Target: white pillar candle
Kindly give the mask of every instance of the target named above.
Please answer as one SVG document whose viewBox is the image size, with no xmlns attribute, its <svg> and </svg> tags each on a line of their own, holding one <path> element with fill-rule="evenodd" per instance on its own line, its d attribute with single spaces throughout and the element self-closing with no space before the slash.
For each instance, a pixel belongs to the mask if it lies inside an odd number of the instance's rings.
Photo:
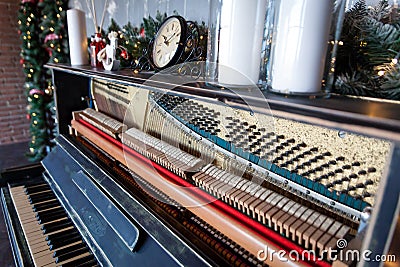
<svg viewBox="0 0 400 267">
<path fill-rule="evenodd" d="M 218 71 L 218 82 L 221 84 L 245 86 L 257 83 L 259 78 L 261 57 L 261 50 L 267 0 L 226 0 L 222 1 L 221 14 L 221 25 L 219 38 Z"/>
<path fill-rule="evenodd" d="M 68 35 L 69 39 L 70 55 L 71 65 L 84 65 L 88 64 L 88 47 L 87 42 L 86 23 L 85 14 L 83 11 L 76 9 L 67 9 L 67 15 Z"/>
<path fill-rule="evenodd" d="M 334 0 L 280 0 L 280 4 L 275 20 L 275 27 L 271 57 L 271 69 L 270 76 L 272 89 L 286 93 L 313 93 L 321 91 L 321 83 L 323 75 L 332 13 L 334 6 Z"/>
</svg>

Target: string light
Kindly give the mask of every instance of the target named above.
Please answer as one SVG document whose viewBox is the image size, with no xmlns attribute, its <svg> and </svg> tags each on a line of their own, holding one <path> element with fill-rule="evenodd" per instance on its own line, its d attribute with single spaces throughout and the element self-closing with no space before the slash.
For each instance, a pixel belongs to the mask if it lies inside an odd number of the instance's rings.
<svg viewBox="0 0 400 267">
<path fill-rule="evenodd" d="M 378 76 L 384 76 L 385 75 L 385 71 L 383 70 L 382 70 L 378 72 Z"/>
<path fill-rule="evenodd" d="M 392 59 L 392 64 L 395 65 L 398 63 L 398 59 L 397 58 L 393 58 L 395 59 Z"/>
</svg>

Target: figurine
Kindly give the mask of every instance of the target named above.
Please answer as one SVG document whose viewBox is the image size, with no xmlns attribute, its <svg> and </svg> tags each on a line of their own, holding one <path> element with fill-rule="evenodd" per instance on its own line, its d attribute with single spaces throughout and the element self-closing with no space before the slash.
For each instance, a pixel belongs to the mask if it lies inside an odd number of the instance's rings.
<svg viewBox="0 0 400 267">
<path fill-rule="evenodd" d="M 107 44 L 106 47 L 99 51 L 98 56 L 97 54 L 97 59 L 103 63 L 104 70 L 105 69 L 114 71 L 119 69 L 120 65 L 120 61 L 116 59 L 116 53 L 118 46 L 118 33 L 114 31 L 113 31 L 108 34 L 108 39 L 110 40 L 110 44 Z"/>
</svg>

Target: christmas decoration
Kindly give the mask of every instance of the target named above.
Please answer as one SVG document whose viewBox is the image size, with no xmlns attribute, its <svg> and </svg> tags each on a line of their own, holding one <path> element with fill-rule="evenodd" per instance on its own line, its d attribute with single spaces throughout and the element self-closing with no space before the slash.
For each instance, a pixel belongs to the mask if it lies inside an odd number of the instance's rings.
<svg viewBox="0 0 400 267">
<path fill-rule="evenodd" d="M 120 54 L 121 57 L 126 60 L 129 58 L 128 52 L 126 50 L 122 50 Z"/>
<path fill-rule="evenodd" d="M 66 62 L 68 59 L 68 44 L 66 43 L 64 26 L 65 24 L 65 12 L 67 5 L 67 1 L 58 0 L 56 1 L 51 0 L 35 1 L 22 0 L 18 14 L 18 23 L 19 27 L 18 32 L 22 41 L 21 48 L 21 57 L 20 61 L 25 75 L 25 87 L 28 100 L 27 113 L 26 117 L 31 123 L 30 129 L 31 139 L 27 156 L 32 161 L 37 161 L 42 159 L 48 152 L 51 146 L 51 139 L 55 136 L 54 127 L 54 109 L 49 108 L 54 105 L 52 92 L 47 89 L 52 86 L 51 81 L 51 73 L 42 66 L 48 62 Z"/>
<path fill-rule="evenodd" d="M 91 0 L 91 4 L 90 5 L 89 0 L 85 0 L 89 11 L 90 12 L 95 29 L 95 35 L 92 39 L 90 43 L 91 65 L 92 67 L 96 67 L 98 68 L 103 67 L 103 64 L 101 59 L 101 55 L 99 60 L 99 54 L 104 48 L 105 50 L 106 44 L 105 39 L 102 38 L 102 26 L 104 22 L 105 15 L 108 5 L 108 0 L 105 1 L 101 20 L 100 25 L 97 22 L 97 18 L 95 5 L 95 1 Z"/>
<path fill-rule="evenodd" d="M 97 54 L 97 60 L 101 62 L 102 62 L 103 67 L 107 70 L 114 70 L 112 71 L 118 70 L 120 65 L 120 61 L 116 59 L 116 53 L 118 48 L 118 33 L 113 31 L 108 34 L 108 39 L 110 40 L 110 44 L 107 44 L 105 48 L 101 49 Z"/>
<path fill-rule="evenodd" d="M 98 58 L 98 53 L 103 49 L 106 47 L 106 43 L 104 39 L 102 37 L 101 33 L 96 33 L 94 38 L 92 38 L 90 45 L 91 62 L 91 66 L 93 67 L 102 68 L 103 66 L 102 62 Z"/>
<path fill-rule="evenodd" d="M 336 64 L 336 71 L 335 92 L 340 94 L 349 95 L 364 96 L 400 100 L 400 66 L 398 62 L 400 54 L 400 14 L 397 5 L 393 6 L 389 5 L 387 0 L 381 0 L 375 7 L 367 7 L 365 0 L 359 0 L 346 14 L 344 19 L 341 42 L 339 46 L 338 54 Z"/>
<path fill-rule="evenodd" d="M 134 26 L 130 22 L 121 28 L 112 18 L 109 27 L 107 31 L 109 34 L 112 30 L 118 33 L 118 42 L 122 48 L 121 52 L 115 57 L 121 61 L 121 67 L 129 67 L 135 64 L 138 59 L 143 56 L 144 52 L 148 47 L 149 43 L 156 33 L 159 27 L 167 17 L 166 13 L 157 12 L 156 17 L 154 18 L 150 16 L 144 19 L 139 28 Z M 200 40 L 199 45 L 202 51 L 200 60 L 205 60 L 207 49 L 206 50 L 207 40 L 207 29 L 205 23 L 203 22 L 198 25 L 200 33 Z M 174 15 L 178 15 L 177 12 L 173 12 Z"/>
</svg>

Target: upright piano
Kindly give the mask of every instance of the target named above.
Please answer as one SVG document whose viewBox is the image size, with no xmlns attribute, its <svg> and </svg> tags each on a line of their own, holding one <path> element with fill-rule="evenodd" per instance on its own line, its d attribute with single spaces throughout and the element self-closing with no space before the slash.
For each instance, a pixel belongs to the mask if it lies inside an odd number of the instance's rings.
<svg viewBox="0 0 400 267">
<path fill-rule="evenodd" d="M 77 67 L 60 64 L 49 64 L 54 81 L 58 134 L 53 149 L 37 168 L 30 167 L 2 174 L 1 200 L 16 264 L 20 266 L 326 266 L 374 265 L 367 258 L 351 259 L 343 257 L 348 250 L 371 251 L 370 258 L 376 255 L 398 255 L 399 246 L 394 237 L 399 226 L 400 186 L 398 179 L 400 152 L 400 105 L 394 102 L 338 96 L 312 98 L 276 95 L 254 88 L 233 89 L 215 86 L 183 72 L 163 73 L 135 73 L 129 69 L 111 72 L 84 66 Z"/>
</svg>

